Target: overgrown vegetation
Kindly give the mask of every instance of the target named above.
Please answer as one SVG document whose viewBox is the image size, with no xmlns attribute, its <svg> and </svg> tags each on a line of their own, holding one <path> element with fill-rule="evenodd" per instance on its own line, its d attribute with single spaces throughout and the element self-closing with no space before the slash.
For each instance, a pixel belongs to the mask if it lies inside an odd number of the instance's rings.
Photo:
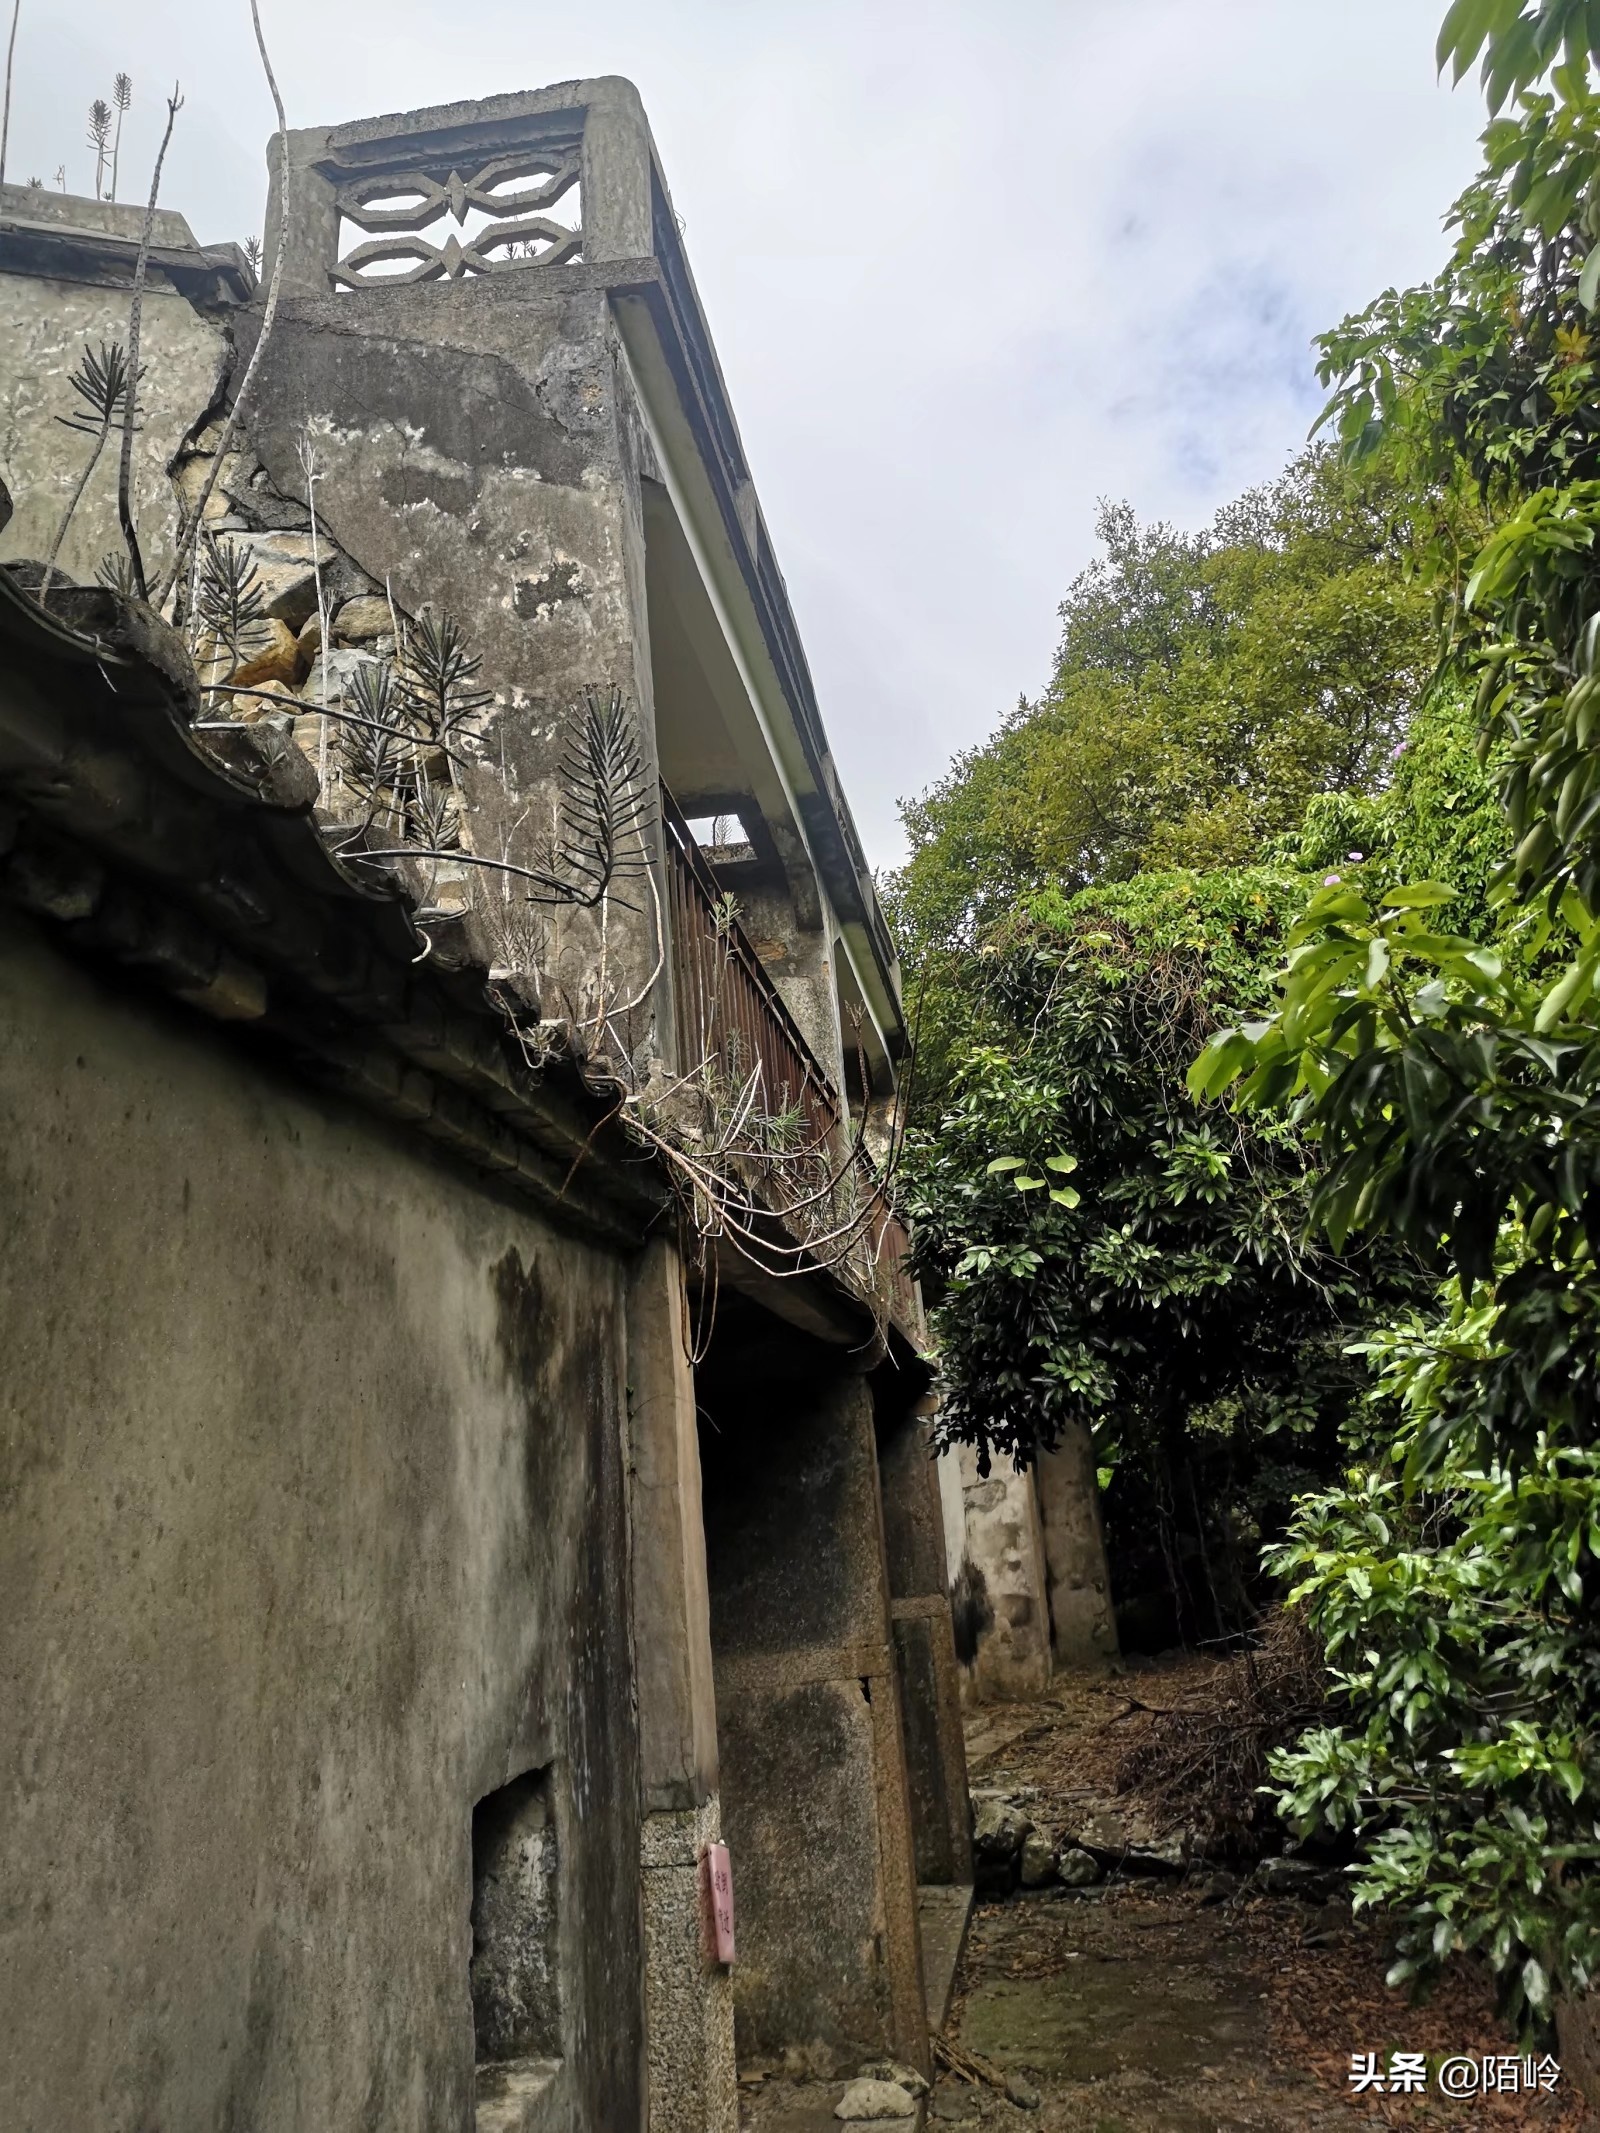
<svg viewBox="0 0 1600 2133">
<path fill-rule="evenodd" d="M 1248 1622 L 1264 1594 L 1259 1547 L 1281 1536 L 1293 1495 L 1337 1471 L 1340 1433 L 1365 1384 L 1350 1345 L 1419 1291 L 1420 1267 L 1392 1243 L 1334 1250 L 1309 1227 L 1317 1157 L 1292 1120 L 1231 1120 L 1185 1087 L 1186 1068 L 1220 1022 L 1268 1014 L 1292 923 L 1327 874 L 1419 859 L 1454 882 L 1483 928 L 1499 817 L 1459 691 L 1435 684 L 1439 639 L 1420 565 L 1431 544 L 1479 521 L 1461 485 L 1367 471 L 1348 479 L 1316 453 L 1215 522 L 1241 535 L 1228 550 L 1119 519 L 1118 551 L 1080 578 L 1068 600 L 1061 666 L 1051 698 L 962 765 L 907 819 L 918 844 L 892 894 L 921 999 L 923 1103 L 911 1159 L 923 1263 L 941 1302 L 945 1435 L 1025 1462 L 1072 1427 L 1095 1435 L 1113 1586 L 1130 1640 L 1214 1635 Z M 1178 671 L 1186 705 L 1206 705 L 1211 741 L 1172 747 L 1136 845 L 1061 870 L 1011 844 L 998 859 L 973 826 L 1017 820 L 1013 760 L 1065 746 L 1057 710 L 1097 676 L 1120 673 L 1157 723 L 1171 714 Z M 1218 864 L 1152 869 L 1149 855 L 1175 848 L 1206 860 L 1221 818 L 1254 824 Z M 1252 770 L 1270 673 L 1285 740 Z M 1232 587 L 1226 622 L 1201 622 L 1217 582 Z M 1285 707 L 1324 676 L 1313 714 L 1296 723 Z M 1289 735 L 1322 737 L 1298 762 Z"/>
<path fill-rule="evenodd" d="M 1064 897 L 1042 891 L 988 938 L 964 981 L 979 988 L 984 1041 L 969 1044 L 951 1072 L 948 1101 L 913 1144 L 911 1206 L 922 1264 L 942 1287 L 939 1333 L 946 1387 L 941 1433 L 1024 1465 L 1075 1427 L 1093 1432 L 1117 1590 L 1141 1615 L 1123 1626 L 1143 1640 L 1214 1636 L 1247 1624 L 1257 1611 L 1260 1540 L 1279 1534 L 1293 1494 L 1327 1473 L 1361 1372 L 1345 1351 L 1374 1312 L 1403 1292 L 1408 1262 L 1392 1251 L 1338 1254 L 1306 1236 L 1312 1177 L 1305 1141 L 1291 1122 L 1234 1119 L 1188 1094 L 1184 1071 L 1221 1019 L 1266 1008 L 1288 929 L 1306 899 L 1306 877 L 1286 867 L 1153 874 Z"/>
<path fill-rule="evenodd" d="M 903 808 L 912 857 L 894 884 L 895 917 L 916 954 L 970 948 L 1029 891 L 1127 879 L 1141 869 L 1249 864 L 1268 839 L 1296 829 L 1314 794 L 1378 789 L 1437 650 L 1429 596 L 1410 568 L 1441 515 L 1447 525 L 1463 514 L 1431 502 L 1426 510 L 1374 462 L 1352 471 L 1324 451 L 1297 460 L 1278 481 L 1238 499 L 1197 536 L 1139 523 L 1127 505 L 1102 506 L 1097 528 L 1106 553 L 1076 578 L 1061 608 L 1063 633 L 1051 685 L 1037 703 L 1022 703 L 991 742 L 956 759 L 944 780 Z"/>
<path fill-rule="evenodd" d="M 1337 1720 L 1277 1759 L 1284 1807 L 1304 1828 L 1354 1826 L 1364 1842 L 1361 1899 L 1398 1905 L 1406 1920 L 1396 1978 L 1425 1978 L 1462 1946 L 1485 1951 L 1515 2016 L 1538 2021 L 1559 1992 L 1586 1989 L 1600 1961 L 1600 1776 L 1593 1744 L 1600 1516 L 1600 763 L 1592 743 L 1600 701 L 1600 423 L 1593 408 L 1600 267 L 1600 105 L 1590 85 L 1589 15 L 1566 6 L 1509 10 L 1456 5 L 1441 44 L 1469 63 L 1487 36 L 1491 100 L 1519 99 L 1487 132 L 1485 172 L 1456 207 L 1457 250 L 1438 282 L 1380 302 L 1325 341 L 1325 366 L 1348 453 L 1394 454 L 1420 478 L 1468 478 L 1496 523 L 1457 585 L 1451 666 L 1475 684 L 1480 749 L 1497 785 L 1504 823 L 1484 929 L 1444 882 L 1377 876 L 1326 883 L 1296 928 L 1279 1012 L 1216 1038 L 1192 1077 L 1197 1094 L 1235 1086 L 1246 1114 L 1295 1120 L 1320 1150 L 1315 1216 L 1332 1243 L 1379 1231 L 1402 1241 L 1442 1279 L 1436 1302 L 1370 1343 L 1378 1384 L 1344 1481 L 1307 1501 L 1276 1560 L 1339 1668 Z"/>
<path fill-rule="evenodd" d="M 1114 1780 L 1117 1791 L 1129 1793 L 1167 1822 L 1194 1830 L 1208 1845 L 1253 1852 L 1273 1843 L 1275 1821 L 1267 1802 L 1268 1759 L 1274 1750 L 1294 1744 L 1311 1724 L 1326 1717 L 1328 1683 L 1323 1646 L 1299 1611 L 1279 1610 L 1267 1617 L 1260 1637 L 1218 1663 L 1210 1682 L 1172 1706 L 1151 1708 L 1144 1725 L 1118 1759 Z"/>
<path fill-rule="evenodd" d="M 1327 1462 L 1267 1559 L 1330 1660 L 1328 1717 L 1273 1758 L 1280 1808 L 1301 1830 L 1355 1833 L 1362 1900 L 1398 1906 L 1405 1923 L 1394 1979 L 1424 1982 L 1458 1949 L 1486 1954 L 1514 2018 L 1537 2025 L 1600 1965 L 1600 1768 L 1591 1734 L 1600 1647 L 1600 689 L 1600 16 L 1570 0 L 1455 0 L 1439 48 L 1458 76 L 1480 56 L 1492 114 L 1482 173 L 1454 209 L 1455 253 L 1436 283 L 1384 296 L 1321 343 L 1337 446 L 1194 539 L 1106 514 L 1107 558 L 1074 585 L 1053 688 L 906 813 L 914 847 L 897 905 L 927 992 L 940 1116 L 920 1148 L 925 1253 L 943 1273 L 949 1432 L 1025 1458 L 1071 1420 L 1120 1443 L 1107 1497 L 1115 1571 L 1126 1552 L 1113 1509 L 1131 1466 L 1153 1479 L 1175 1440 L 1191 1464 L 1221 1404 L 1259 1476 L 1286 1441 Z M 1216 923 L 1262 853 L 1284 868 L 1252 969 L 1223 973 L 1246 933 Z M 1146 872 L 1177 859 L 1214 923 L 1195 926 L 1186 978 L 1159 952 L 1154 907 L 1179 878 Z M 1311 1428 L 1286 1438 L 1281 1413 L 1296 1368 L 1328 1393 Z M 1204 1021 L 1222 1019 L 1179 1101 L 1166 1077 Z M 1238 1502 L 1238 1466 L 1205 1472 L 1207 1507 Z M 1296 594 L 1316 644 L 1286 628 Z"/>
</svg>

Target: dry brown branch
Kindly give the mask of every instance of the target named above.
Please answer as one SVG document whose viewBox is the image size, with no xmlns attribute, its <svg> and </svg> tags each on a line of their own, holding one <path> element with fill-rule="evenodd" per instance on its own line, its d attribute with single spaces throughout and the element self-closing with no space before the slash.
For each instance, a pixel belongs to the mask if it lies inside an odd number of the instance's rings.
<svg viewBox="0 0 1600 2133">
<path fill-rule="evenodd" d="M 14 58 L 21 0 L 14 0 L 8 44 L 4 84 L 3 102 L 0 106 L 0 185 L 4 182 L 11 102 Z"/>
<path fill-rule="evenodd" d="M 1320 1644 L 1301 1617 L 1284 1609 L 1266 1619 L 1256 1647 L 1217 1665 L 1206 1694 L 1165 1710 L 1129 1698 L 1111 1723 L 1144 1711 L 1152 1721 L 1125 1748 L 1113 1774 L 1117 1791 L 1132 1795 L 1155 1816 L 1184 1822 L 1212 1836 L 1244 1840 L 1259 1826 L 1265 1806 L 1261 1791 L 1271 1750 L 1293 1742 L 1325 1713 L 1329 1681 Z"/>
<path fill-rule="evenodd" d="M 273 265 L 258 337 L 226 417 L 197 500 L 181 532 L 172 568 L 160 591 L 159 604 L 181 584 L 211 496 L 238 423 L 242 409 L 272 333 L 276 316 L 287 243 L 290 187 L 290 156 L 286 113 L 264 39 L 257 0 L 250 0 L 252 20 L 258 51 L 275 108 L 280 149 L 279 218 Z"/>
<path fill-rule="evenodd" d="M 941 2032 L 935 2031 L 930 2038 L 934 2062 L 970 2085 L 983 2083 L 1005 2094 L 1008 2079 L 1005 2074 L 990 2061 L 955 2044 Z"/>
<path fill-rule="evenodd" d="M 177 113 L 183 102 L 177 82 L 168 103 L 167 120 L 155 162 L 137 258 L 131 298 L 127 356 L 128 389 L 124 406 L 118 481 L 118 513 L 129 558 L 130 576 L 134 592 L 141 601 L 148 600 L 148 589 L 131 507 L 132 450 L 136 427 L 136 387 L 141 374 L 140 355 L 143 299 L 162 171 Z"/>
</svg>

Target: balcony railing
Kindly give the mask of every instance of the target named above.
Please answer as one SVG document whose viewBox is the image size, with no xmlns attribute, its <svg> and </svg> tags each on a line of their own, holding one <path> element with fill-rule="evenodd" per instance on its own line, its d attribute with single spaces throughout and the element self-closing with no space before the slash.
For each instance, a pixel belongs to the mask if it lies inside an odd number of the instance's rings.
<svg viewBox="0 0 1600 2133">
<path fill-rule="evenodd" d="M 679 1065 L 715 1064 L 730 1087 L 743 1087 L 757 1072 L 765 1116 L 798 1118 L 806 1146 L 816 1149 L 830 1166 L 853 1159 L 862 1209 L 861 1244 L 887 1294 L 892 1317 L 914 1339 L 919 1320 L 915 1288 L 908 1269 L 909 1238 L 863 1149 L 852 1147 L 850 1119 L 837 1091 L 817 1060 L 718 885 L 679 809 L 663 786 L 662 809 Z"/>
</svg>

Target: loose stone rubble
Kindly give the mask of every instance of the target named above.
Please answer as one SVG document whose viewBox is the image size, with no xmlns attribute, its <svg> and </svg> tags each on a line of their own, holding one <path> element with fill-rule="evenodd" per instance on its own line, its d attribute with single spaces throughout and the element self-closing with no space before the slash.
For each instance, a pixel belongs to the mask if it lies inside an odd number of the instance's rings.
<svg viewBox="0 0 1600 2133">
<path fill-rule="evenodd" d="M 910 2091 L 896 2082 L 874 2079 L 858 2079 L 847 2087 L 834 2112 L 838 2119 L 852 2122 L 912 2119 L 916 2114 L 916 2100 Z"/>
</svg>

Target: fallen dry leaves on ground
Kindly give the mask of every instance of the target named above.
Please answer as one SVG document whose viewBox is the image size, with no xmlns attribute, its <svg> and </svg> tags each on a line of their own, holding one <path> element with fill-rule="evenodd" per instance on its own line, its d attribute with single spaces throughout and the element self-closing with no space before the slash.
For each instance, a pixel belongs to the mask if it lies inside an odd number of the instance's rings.
<svg viewBox="0 0 1600 2133">
<path fill-rule="evenodd" d="M 1102 1965 L 1102 1978 L 1149 1979 L 1152 1968 L 1204 1979 L 1210 1966 L 1230 1965 L 1234 1991 L 1265 2014 L 1258 2042 L 1232 2054 L 1223 2073 L 1209 2066 L 1150 2080 L 1116 2095 L 1117 2079 L 1074 2081 L 1071 2063 L 1034 2069 L 1044 2095 L 1039 2132 L 1086 2127 L 1251 2126 L 1268 2133 L 1312 2133 L 1336 2126 L 1416 2127 L 1420 2132 L 1589 2133 L 1600 2123 L 1571 2088 L 1450 2100 L 1431 2085 L 1423 2096 L 1351 2092 L 1353 2053 L 1421 2052 L 1429 2058 L 1515 2054 L 1520 2048 L 1496 2017 L 1491 1981 L 1481 1967 L 1460 1963 L 1425 2003 L 1386 1987 L 1390 1933 L 1382 1919 L 1353 1916 L 1343 1900 L 1323 1906 L 1241 1890 L 1225 1903 L 1204 1903 L 1211 1869 L 1201 1866 L 1184 1878 L 1128 1880 L 1084 1901 L 1055 1891 L 979 1906 L 948 2031 L 959 2042 L 968 2009 L 996 1984 L 1058 1980 L 1065 1995 L 1087 1986 L 1086 1963 Z M 1203 1710 L 1207 1700 L 1231 1693 L 1229 1663 L 1201 1655 L 1137 1662 L 1118 1677 L 1062 1676 L 1047 1697 L 1025 1704 L 985 1707 L 968 1714 L 969 1775 L 973 1788 L 1020 1792 L 1036 1825 L 1056 1835 L 1087 1810 L 1104 1808 L 1151 1829 L 1162 1824 L 1162 1804 L 1117 1789 L 1141 1758 L 1133 1749 L 1166 1712 Z M 1285 2070 L 1301 2077 L 1290 2093 Z"/>
</svg>

